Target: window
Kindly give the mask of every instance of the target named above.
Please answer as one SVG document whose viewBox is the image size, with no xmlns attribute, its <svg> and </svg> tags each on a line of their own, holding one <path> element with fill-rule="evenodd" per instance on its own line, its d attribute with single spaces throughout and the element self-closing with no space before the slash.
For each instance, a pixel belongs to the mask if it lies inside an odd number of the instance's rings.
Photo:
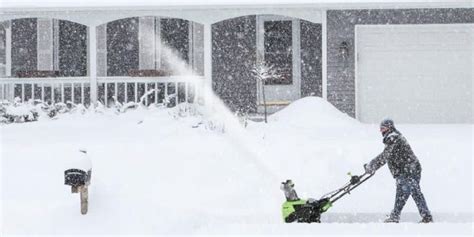
<svg viewBox="0 0 474 237">
<path fill-rule="evenodd" d="M 280 77 L 265 81 L 265 85 L 288 85 L 293 83 L 292 77 L 293 71 L 292 69 L 293 65 L 292 53 L 293 55 L 292 40 L 292 21 L 288 20 L 281 21 L 264 21 L 264 48 L 263 57 L 265 64 L 273 68 Z"/>
<path fill-rule="evenodd" d="M 7 51 L 5 55 L 0 48 L 0 66 L 2 63 L 2 56 L 7 55 L 6 60 L 12 59 L 7 64 L 11 63 L 11 73 L 13 77 L 54 77 L 85 76 L 87 73 L 87 26 L 68 21 L 48 18 L 26 18 L 22 19 L 16 19 L 11 21 L 11 27 L 5 33 L 5 26 L 0 27 L 0 45 L 3 40 L 2 35 L 6 37 Z M 10 69 L 10 64 L 6 66 Z"/>
<path fill-rule="evenodd" d="M 6 76 L 6 28 L 4 24 L 0 22 L 0 76 Z"/>
<path fill-rule="evenodd" d="M 151 16 L 146 16 L 142 17 L 122 19 L 107 23 L 105 28 L 104 25 L 98 27 L 98 61 L 100 65 L 107 63 L 107 72 L 99 71 L 99 75 L 120 76 L 152 76 L 175 75 L 181 73 L 178 68 L 174 64 L 186 63 L 199 75 L 203 75 L 203 60 L 204 56 L 203 49 L 203 25 L 182 19 L 155 17 Z M 104 67 L 98 66 L 99 69 Z"/>
</svg>

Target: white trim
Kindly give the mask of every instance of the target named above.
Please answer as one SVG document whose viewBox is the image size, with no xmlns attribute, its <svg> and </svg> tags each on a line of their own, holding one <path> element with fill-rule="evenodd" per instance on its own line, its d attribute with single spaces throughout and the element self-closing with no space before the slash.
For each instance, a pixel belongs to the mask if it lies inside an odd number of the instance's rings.
<svg viewBox="0 0 474 237">
<path fill-rule="evenodd" d="M 37 65 L 36 70 L 53 70 L 53 63 L 54 53 L 53 47 L 54 43 L 53 34 L 53 19 L 49 18 L 37 18 L 37 30 L 36 28 L 37 34 Z M 47 45 L 47 48 L 40 47 Z"/>
<path fill-rule="evenodd" d="M 97 62 L 97 76 L 107 76 L 107 24 L 103 24 L 96 27 L 97 41 L 96 40 L 97 46 L 96 52 Z M 88 27 L 92 27 L 94 26 L 90 26 Z"/>
<path fill-rule="evenodd" d="M 97 31 L 96 27 L 93 27 L 89 26 L 88 29 L 88 35 L 87 33 L 88 41 L 88 68 L 88 72 L 90 79 L 90 103 L 94 106 L 97 101 L 97 47 Z"/>
<path fill-rule="evenodd" d="M 267 97 L 267 103 L 272 102 L 272 99 L 269 99 L 268 95 L 270 95 L 272 89 L 278 90 L 281 89 L 288 89 L 295 90 L 295 94 L 297 98 L 293 99 L 301 98 L 301 36 L 300 27 L 301 23 L 300 19 L 296 18 L 288 17 L 277 15 L 256 15 L 256 34 L 257 64 L 264 62 L 264 33 L 264 21 L 291 21 L 292 31 L 292 84 L 288 85 L 269 85 L 265 86 L 265 90 Z M 257 105 L 263 105 L 262 92 L 263 83 L 257 83 Z M 285 101 L 288 99 L 284 99 Z"/>
<path fill-rule="evenodd" d="M 292 49 L 293 47 L 292 60 L 293 82 L 297 88 L 298 99 L 301 98 L 301 64 L 301 23 L 299 19 L 293 19 L 292 22 Z"/>
<path fill-rule="evenodd" d="M 327 93 L 328 95 L 327 86 L 327 10 L 326 9 L 322 10 L 321 9 L 322 21 L 321 34 L 322 40 L 322 44 L 321 46 L 322 52 L 322 96 L 326 101 L 327 99 Z"/>
<path fill-rule="evenodd" d="M 7 20 L 17 18 L 52 18 L 66 20 L 90 26 L 95 26 L 107 23 L 115 20 L 132 17 L 151 16 L 157 16 L 173 18 L 178 18 L 192 21 L 203 24 L 211 24 L 232 18 L 250 15 L 278 15 L 302 19 L 316 23 L 320 23 L 321 17 L 318 13 L 320 7 L 312 6 L 285 5 L 287 6 L 256 6 L 248 7 L 244 6 L 222 7 L 206 7 L 202 6 L 173 8 L 159 7 L 138 7 L 116 8 L 112 7 L 108 8 L 93 8 L 85 9 L 80 7 L 59 9 L 55 8 L 50 9 L 46 8 L 37 9 L 10 9 L 0 8 L 0 20 Z"/>
<path fill-rule="evenodd" d="M 138 24 L 139 28 L 138 32 L 139 48 L 139 69 L 155 69 L 155 17 L 138 17 Z"/>
<path fill-rule="evenodd" d="M 203 37 L 203 25 L 199 23 L 193 22 L 189 23 L 193 25 L 192 36 L 192 49 L 193 53 L 192 58 L 192 63 L 193 61 L 192 68 L 193 70 L 196 75 L 202 75 L 204 74 L 203 55 L 203 44 L 204 46 Z"/>
<path fill-rule="evenodd" d="M 203 92 L 205 103 L 212 104 L 212 96 L 209 94 L 213 91 L 212 88 L 212 25 L 210 24 L 206 24 L 205 23 L 203 33 L 204 31 L 204 74 L 205 82 L 203 86 L 204 91 Z"/>
</svg>

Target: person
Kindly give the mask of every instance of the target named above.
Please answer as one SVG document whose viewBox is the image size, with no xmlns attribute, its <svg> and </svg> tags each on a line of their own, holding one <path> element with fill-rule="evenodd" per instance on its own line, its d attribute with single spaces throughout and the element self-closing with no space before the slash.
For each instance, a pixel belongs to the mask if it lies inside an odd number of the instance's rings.
<svg viewBox="0 0 474 237">
<path fill-rule="evenodd" d="M 390 223 L 398 223 L 399 221 L 401 212 L 409 197 L 412 196 L 416 204 L 422 219 L 419 223 L 428 223 L 433 222 L 433 218 L 429 210 L 425 199 L 420 187 L 421 171 L 421 166 L 419 161 L 412 150 L 406 139 L 395 127 L 393 120 L 389 119 L 384 119 L 380 125 L 380 131 L 383 137 L 383 142 L 385 145 L 384 151 L 367 164 L 364 164 L 365 171 L 370 174 L 374 174 L 374 172 L 387 163 L 390 171 L 393 177 L 396 181 L 396 195 L 394 207 L 389 217 L 383 222 Z"/>
</svg>

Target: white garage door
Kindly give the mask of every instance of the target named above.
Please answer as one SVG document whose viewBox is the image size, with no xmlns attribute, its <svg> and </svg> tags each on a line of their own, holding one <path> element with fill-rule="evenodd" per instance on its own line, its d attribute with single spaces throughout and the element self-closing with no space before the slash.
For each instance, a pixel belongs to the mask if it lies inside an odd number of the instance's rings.
<svg viewBox="0 0 474 237">
<path fill-rule="evenodd" d="M 356 111 L 359 121 L 371 123 L 377 122 L 386 117 L 393 118 L 396 122 L 407 123 L 474 123 L 473 102 L 473 80 L 474 70 L 473 60 L 474 24 L 450 24 L 448 25 L 372 25 L 356 26 Z"/>
</svg>

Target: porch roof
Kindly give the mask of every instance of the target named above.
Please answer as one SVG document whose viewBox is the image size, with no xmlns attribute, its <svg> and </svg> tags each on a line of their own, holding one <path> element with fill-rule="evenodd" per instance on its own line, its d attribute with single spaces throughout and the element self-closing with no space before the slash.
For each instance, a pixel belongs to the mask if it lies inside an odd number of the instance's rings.
<svg viewBox="0 0 474 237">
<path fill-rule="evenodd" d="M 176 0 L 172 1 L 168 0 L 85 0 L 78 1 L 70 0 L 42 0 L 40 3 L 36 0 L 2 0 L 0 3 L 0 10 L 15 11 L 37 11 L 40 7 L 42 11 L 63 9 L 86 10 L 121 9 L 138 10 L 145 9 L 150 10 L 150 7 L 159 8 L 161 9 L 166 8 L 194 9 L 199 8 L 235 8 L 233 7 L 248 8 L 265 6 L 280 7 L 296 7 L 307 6 L 318 7 L 328 9 L 350 9 L 373 8 L 446 8 L 473 7 L 474 3 L 470 0 L 283 0 L 279 1 L 271 0 Z"/>
</svg>

